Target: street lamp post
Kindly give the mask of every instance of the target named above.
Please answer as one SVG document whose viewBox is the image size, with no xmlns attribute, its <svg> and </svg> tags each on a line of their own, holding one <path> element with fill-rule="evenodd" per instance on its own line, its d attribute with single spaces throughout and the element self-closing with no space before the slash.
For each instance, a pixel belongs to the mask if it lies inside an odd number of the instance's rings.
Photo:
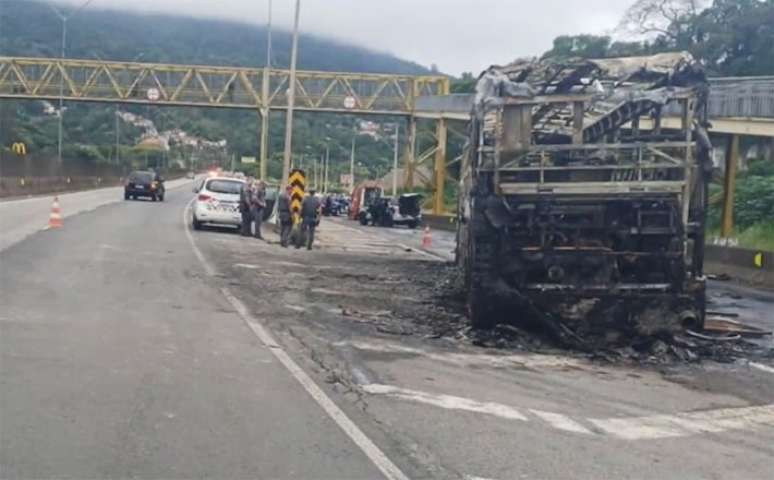
<svg viewBox="0 0 774 480">
<path fill-rule="evenodd" d="M 355 164 L 355 153 L 357 133 L 355 133 L 352 139 L 350 157 L 350 175 L 351 189 L 354 190 L 355 184 L 354 170 Z"/>
<path fill-rule="evenodd" d="M 115 103 L 115 143 L 116 161 L 116 165 L 120 166 L 120 108 L 119 103 Z M 144 52 L 140 52 L 132 61 L 132 63 L 137 61 L 144 56 Z"/>
<path fill-rule="evenodd" d="M 61 51 L 61 59 L 64 60 L 66 52 L 67 21 L 89 5 L 94 0 L 87 0 L 76 9 L 72 11 L 67 15 L 63 15 L 54 5 L 49 5 L 62 22 Z M 64 113 L 63 106 L 64 84 L 64 76 L 60 72 L 59 97 L 59 106 L 58 137 L 58 166 L 60 170 L 62 166 L 63 127 L 63 119 Z"/>
<path fill-rule="evenodd" d="M 290 165 L 292 153 L 292 139 L 293 117 L 295 95 L 296 73 L 299 28 L 300 12 L 300 0 L 296 0 L 293 38 L 292 43 L 290 73 L 289 77 L 288 100 L 286 119 L 285 139 L 283 165 L 283 175 L 281 181 L 281 192 L 286 187 L 290 170 Z"/>
<path fill-rule="evenodd" d="M 323 193 L 328 194 L 328 187 L 329 165 L 330 159 L 329 154 L 330 152 L 328 144 L 326 144 L 325 154 L 324 171 L 323 189 Z"/>
<path fill-rule="evenodd" d="M 259 158 L 259 176 L 261 180 L 267 180 L 267 170 L 269 139 L 270 110 L 268 105 L 269 93 L 270 71 L 272 63 L 272 0 L 268 0 L 267 35 L 266 65 L 263 72 L 262 87 L 262 108 L 260 109 L 261 121 L 260 147 Z"/>
<path fill-rule="evenodd" d="M 393 163 L 392 180 L 392 196 L 395 197 L 397 196 L 397 174 L 398 160 L 399 138 L 399 134 L 400 130 L 399 125 L 396 121 L 394 128 L 395 130 L 394 153 Z"/>
</svg>

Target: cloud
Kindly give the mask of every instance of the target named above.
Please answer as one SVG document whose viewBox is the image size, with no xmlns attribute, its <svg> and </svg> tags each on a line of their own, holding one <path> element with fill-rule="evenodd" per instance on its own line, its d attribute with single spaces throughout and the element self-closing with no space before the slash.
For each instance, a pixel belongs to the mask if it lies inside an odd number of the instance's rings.
<svg viewBox="0 0 774 480">
<path fill-rule="evenodd" d="M 441 71 L 453 74 L 469 71 L 477 72 L 492 64 L 508 62 L 518 57 L 538 55 L 550 48 L 553 38 L 562 34 L 590 33 L 603 34 L 615 26 L 629 2 L 619 0 L 313 0 L 301 0 L 301 31 L 338 39 L 369 48 L 392 53 L 400 57 L 426 65 L 436 64 Z M 93 0 L 90 9 L 103 8 L 128 9 L 135 11 L 226 19 L 256 24 L 266 24 L 268 0 Z M 274 24 L 280 28 L 288 29 L 292 26 L 294 0 L 273 0 Z M 67 4 L 81 4 L 84 0 L 59 0 Z"/>
</svg>

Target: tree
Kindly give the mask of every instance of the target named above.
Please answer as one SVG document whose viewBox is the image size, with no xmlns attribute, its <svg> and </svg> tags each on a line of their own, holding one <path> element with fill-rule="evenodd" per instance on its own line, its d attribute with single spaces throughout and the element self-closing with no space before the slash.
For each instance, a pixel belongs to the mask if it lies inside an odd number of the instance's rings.
<svg viewBox="0 0 774 480">
<path fill-rule="evenodd" d="M 702 12 L 695 20 L 697 36 L 695 44 L 687 46 L 697 58 L 701 59 L 711 73 L 725 75 L 764 75 L 774 73 L 774 56 L 771 52 L 771 47 L 774 43 L 774 0 L 715 0 L 714 4 Z"/>
<path fill-rule="evenodd" d="M 475 90 L 476 79 L 471 72 L 463 72 L 459 79 L 452 79 L 450 87 L 450 93 L 473 93 Z"/>
<path fill-rule="evenodd" d="M 692 37 L 692 32 L 695 26 L 694 21 L 701 11 L 709 5 L 710 0 L 636 0 L 634 4 L 628 8 L 619 24 L 618 30 L 624 34 L 635 35 L 647 37 L 661 36 L 672 41 L 672 43 L 677 43 L 679 39 L 687 36 Z"/>
<path fill-rule="evenodd" d="M 602 58 L 606 56 L 611 43 L 611 38 L 608 36 L 601 36 L 585 34 L 579 35 L 562 35 L 555 38 L 553 42 L 553 48 L 544 54 L 542 58 L 563 59 L 576 57 L 589 58 Z"/>
</svg>

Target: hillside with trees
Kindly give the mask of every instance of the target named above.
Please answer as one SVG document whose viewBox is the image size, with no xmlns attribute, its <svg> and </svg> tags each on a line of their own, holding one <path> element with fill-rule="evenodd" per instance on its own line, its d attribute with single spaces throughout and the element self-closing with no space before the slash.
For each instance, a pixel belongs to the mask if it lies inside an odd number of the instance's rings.
<svg viewBox="0 0 774 480">
<path fill-rule="evenodd" d="M 263 67 L 265 63 L 267 35 L 265 27 L 227 21 L 103 10 L 93 6 L 75 15 L 68 25 L 67 56 L 72 58 Z M 191 134 L 210 140 L 227 140 L 229 156 L 257 156 L 260 120 L 256 112 L 194 108 L 149 108 L 141 106 L 121 106 L 122 110 L 151 119 L 159 131 L 178 127 Z M 61 22 L 47 3 L 35 0 L 1 0 L 0 5 L 0 55 L 54 57 L 60 56 Z M 298 69 L 406 74 L 427 74 L 429 69 L 386 53 L 373 51 L 327 38 L 301 34 Z M 77 159 L 94 163 L 110 163 L 115 154 L 115 107 L 111 105 L 79 104 L 67 103 L 65 118 L 65 160 Z M 332 177 L 347 168 L 352 135 L 358 119 L 352 116 L 297 113 L 294 131 L 297 156 L 321 156 L 326 142 L 330 147 L 333 160 Z M 4 102 L 2 139 L 4 146 L 13 141 L 24 141 L 31 152 L 41 155 L 56 155 L 57 120 L 55 115 L 43 115 L 46 105 L 40 102 Z M 370 136 L 359 136 L 358 141 L 358 159 L 362 161 L 360 175 L 379 176 L 387 172 L 392 162 L 392 142 L 378 140 Z M 274 113 L 271 118 L 270 139 L 272 158 L 270 173 L 277 177 L 280 171 L 279 157 L 283 147 L 284 114 Z M 150 153 L 133 148 L 143 131 L 122 123 L 119 130 L 122 157 L 142 162 Z M 272 35 L 273 51 L 272 65 L 278 67 L 288 67 L 291 37 L 287 31 L 275 30 Z M 151 162 L 157 161 L 158 152 L 150 152 Z M 395 119 L 370 119 L 390 123 Z"/>
</svg>

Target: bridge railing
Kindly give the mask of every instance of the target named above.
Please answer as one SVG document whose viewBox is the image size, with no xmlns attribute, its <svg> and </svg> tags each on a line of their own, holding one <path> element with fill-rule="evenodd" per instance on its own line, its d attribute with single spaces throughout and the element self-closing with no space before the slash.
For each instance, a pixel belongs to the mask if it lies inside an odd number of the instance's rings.
<svg viewBox="0 0 774 480">
<path fill-rule="evenodd" d="M 769 119 L 774 119 L 774 76 L 770 77 L 748 77 L 710 78 L 710 95 L 708 101 L 708 113 L 711 118 L 728 118 L 741 117 Z M 442 96 L 426 96 L 417 99 L 416 108 L 420 116 L 443 116 L 447 118 L 467 118 L 471 110 L 473 99 L 473 94 L 457 94 Z M 677 115 L 680 107 L 675 103 L 666 109 L 666 113 Z"/>
</svg>

